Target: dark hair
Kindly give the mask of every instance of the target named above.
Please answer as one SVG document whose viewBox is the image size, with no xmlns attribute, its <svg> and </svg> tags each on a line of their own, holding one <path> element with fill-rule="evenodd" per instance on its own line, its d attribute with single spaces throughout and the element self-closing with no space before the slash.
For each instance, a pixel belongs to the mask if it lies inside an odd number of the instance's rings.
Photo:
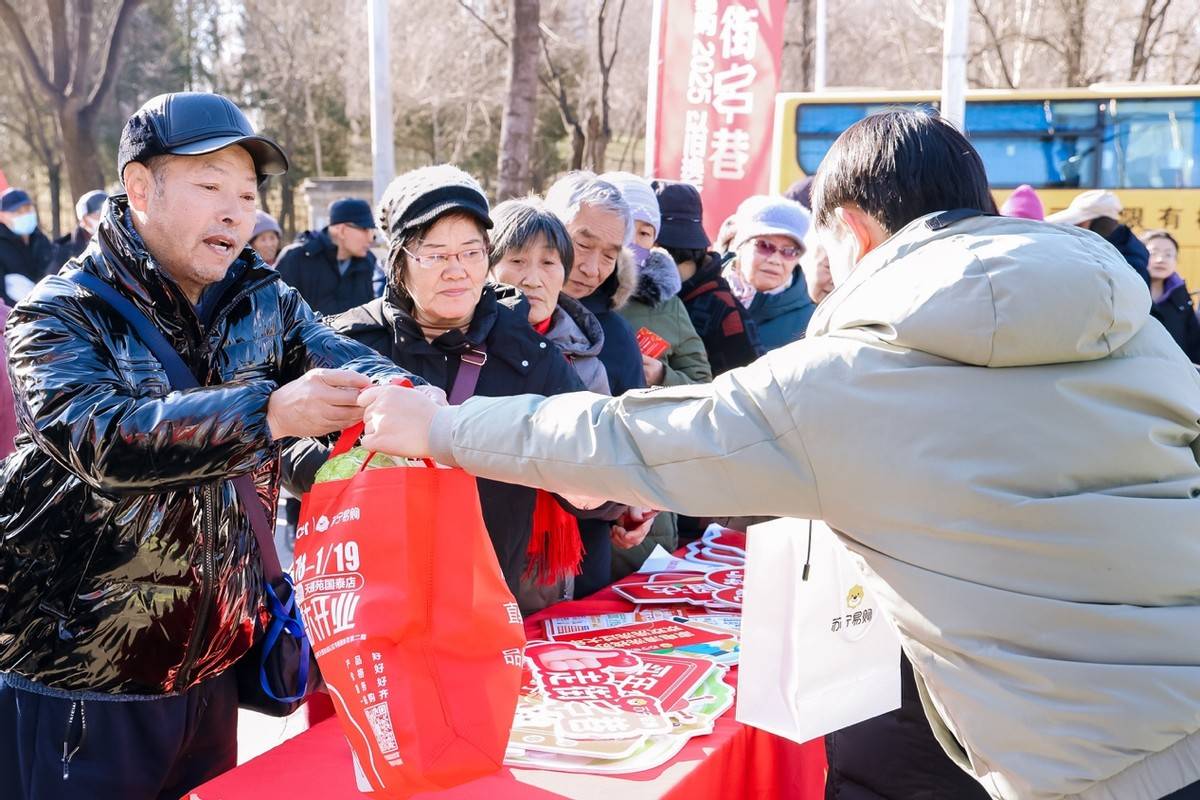
<svg viewBox="0 0 1200 800">
<path fill-rule="evenodd" d="M 669 254 L 677 265 L 690 261 L 698 265 L 702 265 L 706 261 L 708 251 L 705 249 L 695 249 L 664 247 L 660 246 Z"/>
<path fill-rule="evenodd" d="M 812 211 L 812 196 L 814 176 L 808 176 L 794 182 L 784 191 L 783 196 L 793 201 L 798 203 L 808 211 Z"/>
<path fill-rule="evenodd" d="M 975 209 L 992 215 L 998 212 L 989 190 L 985 168 L 978 153 L 954 125 L 929 111 L 889 110 L 868 116 L 840 134 L 819 167 L 812 198 L 815 223 L 824 227 L 831 223 L 835 207 L 855 205 L 874 218 L 889 233 L 897 232 L 913 220 L 930 213 L 958 209 Z"/>
<path fill-rule="evenodd" d="M 490 263 L 493 267 L 510 252 L 523 250 L 541 238 L 557 251 L 564 268 L 564 276 L 568 276 L 573 268 L 574 246 L 566 227 L 558 217 L 547 209 L 539 198 L 533 196 L 522 199 L 510 199 L 496 206 L 490 214 L 494 223 L 491 240 Z"/>
<path fill-rule="evenodd" d="M 1122 224 L 1117 220 L 1110 217 L 1100 216 L 1084 222 L 1082 226 L 1103 237 L 1108 238 Z"/>
<path fill-rule="evenodd" d="M 1147 245 L 1152 241 L 1157 239 L 1169 241 L 1173 246 L 1178 255 L 1180 249 L 1179 243 L 1168 231 L 1160 229 L 1152 229 L 1144 232 L 1140 238 L 1143 244 Z"/>
</svg>

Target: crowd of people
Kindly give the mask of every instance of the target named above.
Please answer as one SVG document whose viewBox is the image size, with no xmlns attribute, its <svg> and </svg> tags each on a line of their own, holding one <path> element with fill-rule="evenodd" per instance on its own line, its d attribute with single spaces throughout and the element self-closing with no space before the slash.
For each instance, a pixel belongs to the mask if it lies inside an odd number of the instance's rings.
<svg viewBox="0 0 1200 800">
<path fill-rule="evenodd" d="M 569 172 L 540 196 L 491 204 L 477 179 L 450 164 L 425 167 L 396 177 L 377 208 L 351 197 L 330 204 L 327 226 L 285 246 L 280 225 L 255 205 L 261 184 L 287 169 L 286 155 L 220 95 L 183 94 L 155 97 L 128 121 L 118 157 L 123 192 L 80 197 L 78 231 L 54 243 L 41 234 L 28 193 L 12 188 L 0 197 L 0 252 L 12 388 L 0 435 L 11 452 L 0 471 L 0 773 L 17 776 L 17 797 L 174 797 L 233 764 L 237 689 L 229 675 L 246 650 L 259 602 L 254 540 L 228 476 L 253 473 L 265 501 L 310 489 L 338 431 L 364 419 L 371 448 L 461 465 L 477 477 L 482 514 L 505 579 L 524 613 L 589 594 L 638 569 L 656 546 L 669 551 L 715 519 L 737 525 L 769 515 L 825 518 L 863 559 L 905 640 L 902 709 L 829 737 L 829 797 L 1197 797 L 1200 745 L 1194 712 L 1176 702 L 1200 689 L 1196 641 L 1180 643 L 1160 611 L 1195 630 L 1196 502 L 1199 492 L 1200 323 L 1176 266 L 1179 245 L 1163 230 L 1132 235 L 1111 192 L 1088 192 L 1048 219 L 1031 187 L 1016 190 L 999 216 L 976 153 L 952 125 L 913 111 L 872 116 L 838 140 L 817 180 L 744 200 L 713 242 L 704 229 L 701 195 L 691 184 L 622 173 Z M 119 314 L 73 280 L 84 271 L 122 291 L 168 338 L 204 386 L 179 392 Z M 1111 528 L 1133 522 L 1156 527 L 1154 547 L 1136 547 Z M 1026 760 L 1012 746 L 1019 719 L 1042 757 Z M 187 131 L 188 119 L 229 119 L 229 130 Z M 1079 713 L 1098 714 L 1086 746 L 1077 742 Z M 1052 700 L 1044 681 L 1080 687 Z M 1015 424 L 1013 398 L 1034 411 Z M 416 390 L 374 386 L 407 377 Z M 957 187 L 927 176 L 959 174 Z"/>
</svg>

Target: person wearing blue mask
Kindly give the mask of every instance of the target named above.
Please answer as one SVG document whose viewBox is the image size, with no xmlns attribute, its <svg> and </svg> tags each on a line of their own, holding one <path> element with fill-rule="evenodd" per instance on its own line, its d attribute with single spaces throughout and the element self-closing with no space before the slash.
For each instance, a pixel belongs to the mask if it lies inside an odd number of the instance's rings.
<svg viewBox="0 0 1200 800">
<path fill-rule="evenodd" d="M 3 280 L 0 292 L 5 303 L 11 306 L 23 299 L 40 279 L 46 275 L 53 265 L 54 246 L 39 228 L 37 213 L 29 194 L 23 190 L 13 187 L 0 194 L 0 276 Z"/>
</svg>

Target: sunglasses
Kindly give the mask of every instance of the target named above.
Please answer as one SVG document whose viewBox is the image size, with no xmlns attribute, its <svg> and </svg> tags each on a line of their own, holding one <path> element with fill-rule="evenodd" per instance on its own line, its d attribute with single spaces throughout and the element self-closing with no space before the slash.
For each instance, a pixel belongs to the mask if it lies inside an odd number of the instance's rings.
<svg viewBox="0 0 1200 800">
<path fill-rule="evenodd" d="M 768 241 L 760 239 L 754 240 L 756 252 L 760 255 L 768 258 L 778 252 L 781 257 L 785 260 L 789 260 L 798 258 L 802 255 L 804 251 L 803 247 L 790 246 L 780 247 Z"/>
</svg>

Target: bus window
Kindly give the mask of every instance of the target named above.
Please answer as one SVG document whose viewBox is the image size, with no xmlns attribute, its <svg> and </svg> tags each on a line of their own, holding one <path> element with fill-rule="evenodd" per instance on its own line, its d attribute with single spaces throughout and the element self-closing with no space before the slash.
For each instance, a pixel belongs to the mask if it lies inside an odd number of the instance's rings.
<svg viewBox="0 0 1200 800">
<path fill-rule="evenodd" d="M 1094 186 L 1096 144 L 1093 138 L 1076 136 L 1010 136 L 973 136 L 971 140 L 983 160 L 990 184 L 996 188 L 1010 188 L 1026 183 L 1038 188 L 1086 188 Z"/>
<path fill-rule="evenodd" d="M 1163 99 L 1158 100 L 1114 100 L 1109 107 L 1102 164 L 1103 185 L 1115 188 L 1200 188 L 1200 139 L 1196 132 L 1200 99 Z"/>
<path fill-rule="evenodd" d="M 1096 101 L 1043 101 L 1009 102 L 984 101 L 968 103 L 966 107 L 966 128 L 970 135 L 993 133 L 1028 133 L 1034 135 L 1049 133 L 1098 131 L 1100 127 L 1099 107 Z"/>
<path fill-rule="evenodd" d="M 932 104 L 870 103 L 817 103 L 809 105 L 799 104 L 796 109 L 797 161 L 804 174 L 813 175 L 835 140 L 844 130 L 868 115 L 895 108 L 921 109 L 936 114 Z"/>
</svg>

